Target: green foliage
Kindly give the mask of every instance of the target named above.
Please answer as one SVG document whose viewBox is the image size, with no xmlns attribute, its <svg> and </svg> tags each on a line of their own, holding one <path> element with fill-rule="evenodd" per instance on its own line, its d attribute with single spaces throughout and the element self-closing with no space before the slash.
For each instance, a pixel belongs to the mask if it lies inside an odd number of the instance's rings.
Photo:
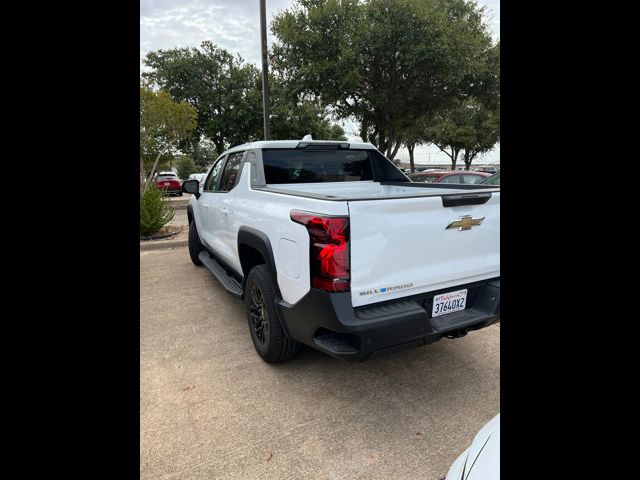
<svg viewBox="0 0 640 480">
<path fill-rule="evenodd" d="M 337 124 L 333 124 L 329 129 L 329 133 L 327 137 L 327 139 L 334 140 L 342 140 L 346 141 L 347 139 L 345 132 L 342 126 L 341 126 Z"/>
<path fill-rule="evenodd" d="M 178 145 L 187 137 L 191 135 L 196 126 L 197 111 L 185 102 L 175 102 L 167 92 L 162 91 L 156 92 L 145 85 L 141 85 L 140 90 L 140 144 L 141 168 L 145 168 L 144 164 L 149 165 L 156 160 L 161 165 L 168 163 Z"/>
<path fill-rule="evenodd" d="M 450 108 L 435 115 L 431 120 L 431 125 L 425 130 L 425 139 L 439 148 L 452 159 L 452 168 L 455 168 L 459 152 L 464 151 L 465 168 L 469 169 L 471 162 L 477 155 L 491 150 L 500 139 L 500 129 L 499 110 L 492 109 L 475 99 L 471 98 L 467 100 L 458 102 Z"/>
<path fill-rule="evenodd" d="M 193 173 L 203 173 L 212 165 L 218 156 L 217 152 L 210 142 L 206 141 L 197 141 L 191 151 L 191 153 L 196 171 Z"/>
<path fill-rule="evenodd" d="M 152 70 L 143 73 L 143 77 L 167 91 L 176 99 L 187 102 L 198 111 L 197 124 L 194 135 L 197 140 L 204 136 L 212 141 L 218 154 L 222 153 L 227 146 L 260 138 L 262 129 L 261 94 L 257 81 L 259 72 L 255 66 L 244 63 L 241 57 L 235 57 L 225 50 L 217 47 L 211 42 L 207 41 L 202 43 L 200 48 L 181 48 L 153 51 L 147 54 L 143 63 Z"/>
<path fill-rule="evenodd" d="M 155 172 L 164 171 L 170 170 L 174 162 L 174 155 L 170 154 L 162 154 L 158 157 L 157 155 L 146 155 L 142 158 L 144 158 L 145 165 L 149 165 L 149 167 L 153 164 L 156 158 L 158 158 L 158 161 L 156 167 Z"/>
<path fill-rule="evenodd" d="M 190 157 L 186 156 L 182 156 L 177 163 L 177 174 L 180 179 L 184 181 L 184 180 L 188 179 L 189 175 L 195 173 L 199 173 L 199 169 L 195 165 L 193 161 Z"/>
<path fill-rule="evenodd" d="M 452 168 L 455 168 L 458 154 L 464 152 L 465 169 L 469 169 L 472 161 L 477 155 L 490 151 L 500 140 L 500 43 L 482 52 L 477 59 L 478 68 L 468 77 L 469 87 L 463 96 L 457 99 L 442 110 L 432 115 L 428 120 L 428 126 L 425 130 L 422 140 L 436 145 L 452 159 Z"/>
<path fill-rule="evenodd" d="M 174 210 L 170 207 L 169 203 L 166 199 L 164 193 L 156 187 L 155 183 L 151 183 L 146 190 L 142 198 L 140 206 L 140 236 L 148 236 L 158 232 L 161 228 L 172 220 L 174 216 Z"/>
<path fill-rule="evenodd" d="M 274 76 L 270 80 L 270 96 L 271 122 L 272 140 L 299 139 L 310 133 L 314 139 L 335 140 L 347 140 L 341 125 L 333 124 L 328 120 L 325 109 L 316 102 L 308 100 L 300 100 L 290 91 L 282 80 Z"/>
<path fill-rule="evenodd" d="M 475 3 L 462 0 L 299 0 L 293 8 L 284 11 L 274 19 L 272 29 L 278 40 L 274 47 L 274 70 L 286 80 L 289 90 L 316 99 L 321 105 L 332 108 L 339 118 L 354 118 L 361 123 L 361 138 L 377 145 L 380 150 L 389 154 L 396 151 L 405 131 L 415 120 L 439 109 L 469 91 L 480 67 L 482 52 L 490 47 L 491 39 L 482 20 L 482 12 Z"/>
<path fill-rule="evenodd" d="M 262 85 L 260 71 L 252 65 L 209 42 L 203 42 L 200 48 L 151 51 L 143 62 L 152 70 L 143 74 L 145 78 L 171 93 L 173 97 L 187 102 L 198 110 L 197 126 L 192 137 L 182 142 L 182 150 L 192 156 L 196 165 L 207 167 L 228 147 L 263 138 L 262 99 Z M 327 118 L 326 108 L 317 102 L 292 92 L 277 76 L 270 76 L 270 89 L 271 130 L 273 139 L 298 139 L 309 133 L 319 139 L 345 135 L 339 126 L 331 124 Z M 214 152 L 205 145 L 203 138 L 214 144 Z"/>
</svg>

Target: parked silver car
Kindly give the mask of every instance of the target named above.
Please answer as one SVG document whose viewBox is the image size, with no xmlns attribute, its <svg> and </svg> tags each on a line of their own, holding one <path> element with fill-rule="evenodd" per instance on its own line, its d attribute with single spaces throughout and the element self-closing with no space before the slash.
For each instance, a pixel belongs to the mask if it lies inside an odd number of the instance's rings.
<svg viewBox="0 0 640 480">
<path fill-rule="evenodd" d="M 197 173 L 193 174 L 189 174 L 188 180 L 196 179 L 199 183 L 200 189 L 202 189 L 207 174 L 205 173 Z"/>
<path fill-rule="evenodd" d="M 500 413 L 490 421 L 478 432 L 470 446 L 454 461 L 447 475 L 445 480 L 500 480 Z"/>
</svg>

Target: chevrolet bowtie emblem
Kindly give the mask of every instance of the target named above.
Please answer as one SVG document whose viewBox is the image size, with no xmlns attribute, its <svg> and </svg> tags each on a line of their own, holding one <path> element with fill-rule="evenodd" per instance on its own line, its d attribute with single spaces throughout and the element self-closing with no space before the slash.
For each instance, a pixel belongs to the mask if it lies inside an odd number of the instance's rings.
<svg viewBox="0 0 640 480">
<path fill-rule="evenodd" d="M 481 224 L 485 217 L 479 218 L 473 218 L 468 215 L 460 217 L 460 220 L 452 221 L 454 222 L 449 223 L 446 229 L 458 228 L 459 231 L 465 230 L 469 230 L 473 227 Z"/>
</svg>

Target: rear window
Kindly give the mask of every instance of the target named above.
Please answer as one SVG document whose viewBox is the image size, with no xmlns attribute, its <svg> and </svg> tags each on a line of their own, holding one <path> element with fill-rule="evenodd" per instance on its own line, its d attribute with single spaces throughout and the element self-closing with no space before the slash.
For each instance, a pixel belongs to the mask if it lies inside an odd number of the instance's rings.
<svg viewBox="0 0 640 480">
<path fill-rule="evenodd" d="M 440 177 L 436 175 L 409 175 L 410 179 L 414 182 L 423 183 L 431 183 L 438 179 Z"/>
<path fill-rule="evenodd" d="M 293 149 L 264 149 L 263 154 L 263 161 L 266 184 L 330 182 L 373 180 L 371 162 L 367 150 L 315 150 Z"/>
</svg>

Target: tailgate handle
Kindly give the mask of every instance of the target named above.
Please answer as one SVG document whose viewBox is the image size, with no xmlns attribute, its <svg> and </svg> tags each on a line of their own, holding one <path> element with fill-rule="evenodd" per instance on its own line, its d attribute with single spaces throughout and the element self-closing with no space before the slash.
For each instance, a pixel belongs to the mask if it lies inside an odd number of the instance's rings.
<svg viewBox="0 0 640 480">
<path fill-rule="evenodd" d="M 442 196 L 443 207 L 451 207 L 469 205 L 478 205 L 486 203 L 490 199 L 492 195 L 491 193 L 477 193 L 479 194 L 474 194 L 452 195 Z"/>
</svg>

